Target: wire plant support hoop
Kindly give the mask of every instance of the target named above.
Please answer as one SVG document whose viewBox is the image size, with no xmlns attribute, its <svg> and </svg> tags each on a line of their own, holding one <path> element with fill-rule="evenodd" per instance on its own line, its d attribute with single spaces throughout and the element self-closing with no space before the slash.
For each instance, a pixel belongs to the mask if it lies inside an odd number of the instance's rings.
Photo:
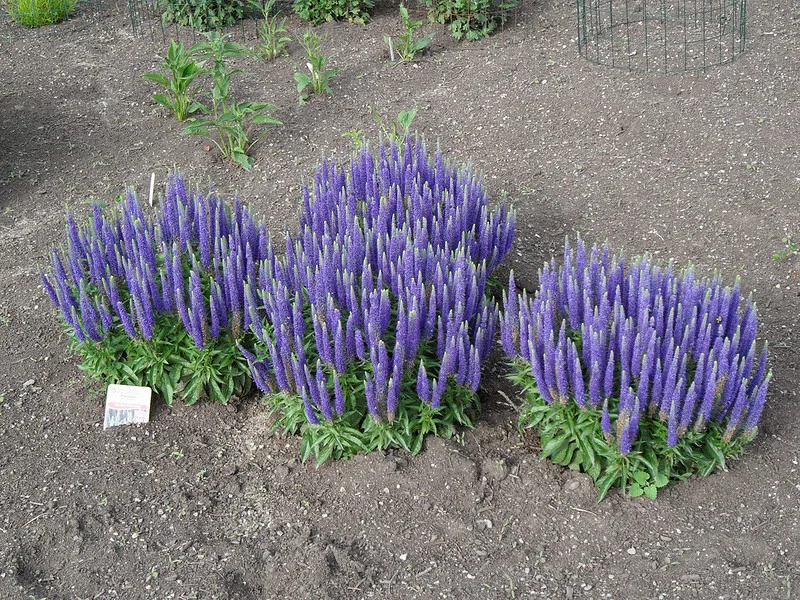
<svg viewBox="0 0 800 600">
<path fill-rule="evenodd" d="M 577 0 L 578 51 L 581 56 L 594 63 L 635 71 L 671 73 L 705 69 L 734 61 L 746 48 L 746 0 Z"/>
</svg>

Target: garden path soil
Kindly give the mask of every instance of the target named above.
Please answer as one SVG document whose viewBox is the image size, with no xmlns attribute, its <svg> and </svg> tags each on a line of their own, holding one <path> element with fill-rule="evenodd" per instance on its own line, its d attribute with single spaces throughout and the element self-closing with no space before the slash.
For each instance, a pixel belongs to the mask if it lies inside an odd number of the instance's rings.
<svg viewBox="0 0 800 600">
<path fill-rule="evenodd" d="M 139 76 L 158 67 L 167 43 L 132 35 L 123 4 L 106 6 L 99 15 L 36 30 L 0 23 L 0 553 L 0 599 L 108 599 L 511 599 L 740 598 L 766 600 L 800 597 L 800 410 L 797 405 L 800 308 L 797 254 L 773 261 L 789 236 L 800 237 L 800 60 L 798 0 L 752 3 L 748 16 L 748 51 L 735 64 L 678 75 L 635 74 L 590 64 L 576 56 L 574 3 L 525 0 L 514 24 L 481 43 L 457 43 L 436 27 L 437 38 L 419 63 L 388 67 L 381 35 L 400 30 L 396 12 L 385 7 L 365 26 L 330 23 L 321 27 L 332 62 L 342 69 L 333 82 L 334 95 L 298 106 L 291 73 L 305 66 L 299 48 L 272 64 L 248 62 L 237 91 L 244 97 L 274 102 L 284 126 L 271 131 L 255 151 L 256 167 L 249 173 L 223 163 L 201 138 L 180 136 L 180 126 L 149 99 L 154 87 Z M 515 396 L 498 361 L 481 385 L 484 411 L 476 427 L 457 440 L 428 439 L 422 454 L 374 454 L 316 467 L 298 462 L 299 441 L 271 433 L 269 417 L 257 398 L 190 407 L 154 405 L 150 425 L 102 429 L 103 387 L 85 383 L 36 274 L 63 235 L 64 207 L 85 213 L 90 196 L 109 203 L 129 185 L 146 197 L 151 172 L 162 187 L 168 170 L 177 165 L 190 180 L 248 200 L 278 238 L 296 219 L 300 182 L 311 175 L 321 155 L 349 156 L 348 130 L 378 134 L 370 105 L 386 117 L 417 103 L 420 110 L 414 125 L 452 161 L 471 164 L 484 176 L 493 200 L 507 195 L 519 211 L 517 242 L 505 269 L 515 268 L 519 284 L 534 287 L 537 267 L 575 233 L 634 255 L 645 251 L 710 276 L 716 269 L 730 283 L 738 275 L 760 304 L 763 337 L 770 339 L 774 376 L 760 434 L 727 472 L 667 487 L 655 501 L 625 498 L 615 491 L 599 505 L 589 479 L 538 460 L 536 440 L 516 434 Z M 305 26 L 291 17 L 293 35 Z"/>
</svg>

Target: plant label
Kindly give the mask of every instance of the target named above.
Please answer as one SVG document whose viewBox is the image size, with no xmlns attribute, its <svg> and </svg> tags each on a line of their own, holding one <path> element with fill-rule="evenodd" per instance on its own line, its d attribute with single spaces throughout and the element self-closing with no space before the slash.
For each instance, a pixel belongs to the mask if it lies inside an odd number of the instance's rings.
<svg viewBox="0 0 800 600">
<path fill-rule="evenodd" d="M 104 423 L 104 429 L 115 426 L 136 423 L 148 423 L 151 401 L 151 388 L 137 386 L 110 384 L 107 390 Z"/>
</svg>

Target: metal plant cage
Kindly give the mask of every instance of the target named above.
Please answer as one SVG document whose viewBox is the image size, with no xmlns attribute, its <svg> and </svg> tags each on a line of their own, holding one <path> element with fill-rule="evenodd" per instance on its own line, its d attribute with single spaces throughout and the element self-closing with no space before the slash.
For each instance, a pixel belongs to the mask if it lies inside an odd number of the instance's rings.
<svg viewBox="0 0 800 600">
<path fill-rule="evenodd" d="M 578 40 L 579 54 L 594 63 L 637 71 L 670 73 L 697 70 L 732 62 L 745 50 L 746 36 L 746 0 L 577 0 Z"/>
</svg>

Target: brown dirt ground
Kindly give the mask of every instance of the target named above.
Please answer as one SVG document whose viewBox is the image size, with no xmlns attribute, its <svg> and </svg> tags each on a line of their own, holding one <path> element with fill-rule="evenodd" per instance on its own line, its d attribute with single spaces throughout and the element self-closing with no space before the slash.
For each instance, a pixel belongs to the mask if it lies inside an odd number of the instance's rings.
<svg viewBox="0 0 800 600">
<path fill-rule="evenodd" d="M 220 161 L 201 138 L 180 136 L 180 126 L 149 99 L 154 87 L 139 76 L 159 66 L 166 42 L 132 35 L 123 4 L 106 6 L 99 15 L 36 30 L 0 22 L 0 536 L 0 599 L 380 599 L 433 598 L 668 599 L 699 598 L 788 599 L 800 596 L 800 413 L 797 404 L 800 309 L 797 255 L 773 261 L 788 236 L 797 236 L 800 195 L 800 1 L 753 3 L 748 14 L 748 49 L 740 61 L 703 72 L 668 75 L 638 74 L 592 65 L 576 54 L 574 3 L 548 0 L 524 3 L 515 23 L 481 43 L 455 43 L 442 30 L 419 64 L 387 66 L 381 35 L 400 29 L 395 10 L 383 9 L 365 26 L 332 23 L 322 26 L 329 55 L 341 71 L 332 84 L 336 95 L 298 106 L 291 74 L 304 63 L 296 44 L 288 57 L 269 64 L 247 63 L 239 94 L 276 103 L 283 127 L 272 130 L 255 153 L 257 167 L 248 173 Z M 484 175 L 493 199 L 506 193 L 520 212 L 518 237 L 511 262 L 521 284 L 535 286 L 537 266 L 574 233 L 634 254 L 646 251 L 709 275 L 717 269 L 731 283 L 737 274 L 758 299 L 775 375 L 759 437 L 729 471 L 666 488 L 656 501 L 626 499 L 616 492 L 598 505 L 588 479 L 539 460 L 534 441 L 517 436 L 514 410 L 496 390 L 512 395 L 498 362 L 482 384 L 484 412 L 476 428 L 457 441 L 429 440 L 420 456 L 374 454 L 316 467 L 298 462 L 298 441 L 270 433 L 268 415 L 255 397 L 227 406 L 154 407 L 150 425 L 101 430 L 103 388 L 85 383 L 36 276 L 51 246 L 63 238 L 64 207 L 84 212 L 89 196 L 110 202 L 129 184 L 145 194 L 152 171 L 161 185 L 174 165 L 192 180 L 247 199 L 278 235 L 295 220 L 301 179 L 310 176 L 322 153 L 345 157 L 350 151 L 342 132 L 363 128 L 372 138 L 378 132 L 368 106 L 390 116 L 416 102 L 420 108 L 415 126 L 451 160 L 470 163 Z M 292 34 L 305 27 L 292 17 Z"/>
</svg>

